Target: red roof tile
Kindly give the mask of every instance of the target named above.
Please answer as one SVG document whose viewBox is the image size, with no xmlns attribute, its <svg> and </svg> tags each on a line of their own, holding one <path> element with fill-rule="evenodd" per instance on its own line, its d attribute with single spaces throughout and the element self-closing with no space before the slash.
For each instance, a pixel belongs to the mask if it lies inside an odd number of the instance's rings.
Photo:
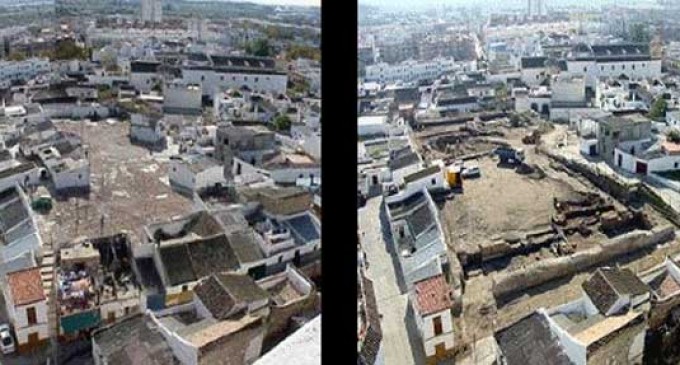
<svg viewBox="0 0 680 365">
<path fill-rule="evenodd" d="M 419 282 L 415 284 L 416 302 L 417 309 L 420 315 L 426 315 L 442 311 L 453 306 L 452 291 L 442 274 Z"/>
<path fill-rule="evenodd" d="M 15 306 L 30 304 L 45 299 L 40 272 L 40 268 L 36 267 L 37 268 L 32 268 L 10 273 L 7 275 L 7 279 Z"/>
</svg>

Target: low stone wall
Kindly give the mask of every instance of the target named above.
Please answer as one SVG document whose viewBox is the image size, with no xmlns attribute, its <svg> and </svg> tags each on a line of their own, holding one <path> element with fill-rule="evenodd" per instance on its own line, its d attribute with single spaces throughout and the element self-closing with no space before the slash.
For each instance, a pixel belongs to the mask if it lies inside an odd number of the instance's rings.
<svg viewBox="0 0 680 365">
<path fill-rule="evenodd" d="M 493 294 L 497 298 L 540 285 L 549 281 L 572 275 L 609 261 L 618 256 L 635 252 L 641 249 L 671 240 L 675 237 L 674 226 L 669 225 L 659 226 L 649 231 L 634 231 L 604 242 L 598 246 L 585 251 L 577 252 L 572 255 L 545 260 L 531 265 L 523 269 L 498 274 L 493 279 Z"/>
</svg>

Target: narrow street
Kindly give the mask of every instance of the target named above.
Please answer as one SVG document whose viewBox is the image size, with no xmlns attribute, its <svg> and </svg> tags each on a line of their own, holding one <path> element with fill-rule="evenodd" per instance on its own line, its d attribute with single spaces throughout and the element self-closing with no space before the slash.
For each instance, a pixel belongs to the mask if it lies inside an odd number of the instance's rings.
<svg viewBox="0 0 680 365">
<path fill-rule="evenodd" d="M 383 236 L 383 227 L 380 214 L 382 196 L 367 200 L 366 206 L 358 210 L 358 224 L 368 264 L 367 275 L 374 283 L 375 293 L 379 312 L 382 316 L 381 324 L 383 335 L 383 349 L 385 364 L 403 365 L 424 364 L 424 355 L 422 344 L 418 337 L 413 314 L 408 305 L 408 295 L 401 293 L 399 285 L 399 272 L 395 268 L 393 258 L 387 248 L 391 245 L 390 239 Z"/>
</svg>

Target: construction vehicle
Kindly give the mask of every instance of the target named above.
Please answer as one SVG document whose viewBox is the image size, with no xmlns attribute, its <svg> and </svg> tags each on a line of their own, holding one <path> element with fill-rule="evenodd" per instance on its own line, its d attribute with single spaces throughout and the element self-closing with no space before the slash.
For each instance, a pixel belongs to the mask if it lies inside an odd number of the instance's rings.
<svg viewBox="0 0 680 365">
<path fill-rule="evenodd" d="M 445 176 L 450 189 L 454 190 L 462 188 L 462 178 L 461 174 L 462 170 L 462 165 L 455 164 L 448 167 L 445 172 Z"/>
<path fill-rule="evenodd" d="M 494 154 L 499 156 L 501 164 L 521 164 L 525 158 L 523 149 L 517 149 L 510 146 L 503 146 L 495 149 Z"/>
</svg>

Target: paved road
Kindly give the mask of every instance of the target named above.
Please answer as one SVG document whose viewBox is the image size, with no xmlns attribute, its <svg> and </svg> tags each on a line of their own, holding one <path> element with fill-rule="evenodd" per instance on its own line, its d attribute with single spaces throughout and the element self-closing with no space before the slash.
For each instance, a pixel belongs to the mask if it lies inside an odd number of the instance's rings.
<svg viewBox="0 0 680 365">
<path fill-rule="evenodd" d="M 402 294 L 398 283 L 401 279 L 399 273 L 395 269 L 392 257 L 387 249 L 389 242 L 391 246 L 391 240 L 386 241 L 383 236 L 380 214 L 380 209 L 382 197 L 376 197 L 367 201 L 366 206 L 358 211 L 359 226 L 360 232 L 363 232 L 362 241 L 368 263 L 367 276 L 374 281 L 375 293 L 379 311 L 382 316 L 383 347 L 385 364 L 403 365 L 424 364 L 424 356 L 421 342 L 417 338 L 413 314 L 409 310 L 407 294 Z"/>
</svg>

